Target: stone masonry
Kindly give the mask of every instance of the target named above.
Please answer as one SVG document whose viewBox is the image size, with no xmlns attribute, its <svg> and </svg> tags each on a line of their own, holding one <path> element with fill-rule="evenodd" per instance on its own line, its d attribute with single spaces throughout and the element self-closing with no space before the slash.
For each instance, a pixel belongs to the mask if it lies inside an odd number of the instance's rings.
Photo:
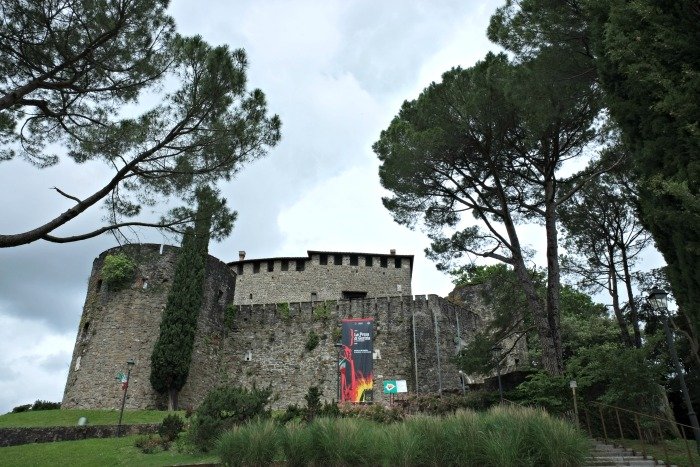
<svg viewBox="0 0 700 467">
<path fill-rule="evenodd" d="M 251 304 L 314 301 L 319 300 L 335 300 L 346 298 L 348 293 L 355 293 L 355 298 L 411 295 L 411 281 L 413 261 L 413 255 L 397 255 L 393 249 L 389 254 L 350 253 L 308 251 L 308 257 L 294 257 L 245 260 L 243 251 L 240 260 L 228 264 L 237 275 L 234 304 Z"/>
<path fill-rule="evenodd" d="M 275 398 L 274 407 L 281 408 L 293 403 L 302 404 L 309 386 L 320 386 L 327 401 L 337 398 L 337 354 L 333 344 L 338 341 L 342 318 L 374 317 L 374 402 L 386 403 L 387 399 L 381 392 L 381 380 L 386 379 L 406 379 L 410 391 L 424 393 L 459 389 L 459 373 L 451 360 L 463 345 L 469 342 L 475 330 L 483 326 L 489 313 L 477 292 L 469 304 L 460 305 L 434 295 L 418 296 L 386 294 L 363 299 L 328 300 L 326 295 L 344 291 L 378 293 L 369 287 L 360 290 L 361 282 L 350 283 L 347 289 L 337 275 L 333 286 L 324 286 L 322 272 L 312 272 L 315 267 L 338 268 L 350 277 L 370 277 L 376 271 L 394 293 L 398 284 L 409 292 L 412 257 L 389 255 L 386 269 L 375 259 L 377 266 L 350 265 L 350 254 L 342 253 L 343 265 L 308 265 L 320 261 L 320 252 L 311 252 L 304 270 L 310 278 L 315 274 L 318 281 L 314 287 L 318 300 L 275 300 L 271 303 L 239 304 L 232 306 L 233 320 L 224 320 L 225 309 L 235 301 L 243 277 L 234 275 L 238 262 L 227 265 L 212 257 L 208 258 L 205 285 L 205 302 L 200 312 L 189 378 L 179 397 L 180 407 L 196 407 L 211 388 L 224 384 L 264 387 L 271 386 Z M 127 402 L 128 408 L 156 408 L 165 406 L 165 396 L 154 393 L 149 380 L 151 352 L 158 336 L 160 320 L 172 279 L 178 248 L 142 245 L 129 249 L 139 263 L 139 274 L 132 286 L 124 290 L 110 291 L 101 285 L 100 272 L 105 256 L 116 249 L 105 251 L 95 260 L 62 404 L 63 408 L 118 408 L 123 393 L 115 378 L 116 372 L 125 371 L 125 362 L 132 357 L 136 363 L 132 371 Z M 501 370 L 508 371 L 526 351 L 522 342 Z M 318 346 L 309 351 L 305 348 L 311 332 L 321 337 Z M 307 294 L 310 281 L 301 281 L 299 296 Z M 394 257 L 401 260 L 399 268 L 391 261 Z M 266 268 L 267 259 L 261 261 L 260 269 Z M 278 271 L 276 263 L 270 276 Z M 334 262 L 331 252 L 327 262 Z"/>
</svg>

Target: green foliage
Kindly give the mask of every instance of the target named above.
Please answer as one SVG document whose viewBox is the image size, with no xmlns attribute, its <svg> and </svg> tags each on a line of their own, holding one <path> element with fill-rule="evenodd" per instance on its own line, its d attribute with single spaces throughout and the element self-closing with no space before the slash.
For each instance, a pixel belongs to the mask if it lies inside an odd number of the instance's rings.
<svg viewBox="0 0 700 467">
<path fill-rule="evenodd" d="M 235 320 L 237 314 L 239 310 L 237 305 L 231 303 L 224 309 L 224 326 L 226 330 L 231 330 L 234 328 Z"/>
<path fill-rule="evenodd" d="M 216 200 L 213 191 L 204 187 L 199 192 L 199 203 L 195 228 L 189 230 L 185 233 L 176 266 L 173 282 L 160 325 L 160 333 L 152 352 L 150 381 L 154 389 L 160 393 L 168 393 L 170 409 L 177 409 L 177 393 L 186 383 L 189 371 L 198 317 L 202 302 L 205 270 L 212 218 L 212 203 Z"/>
<path fill-rule="evenodd" d="M 19 155 L 40 168 L 56 164 L 64 157 L 79 163 L 98 160 L 115 170 L 116 177 L 104 180 L 93 193 L 87 193 L 71 209 L 71 216 L 59 214 L 44 224 L 21 233 L 0 237 L 0 246 L 15 246 L 43 239 L 57 240 L 51 233 L 103 200 L 108 213 L 106 227 L 57 241 L 79 241 L 122 226 L 149 225 L 180 233 L 194 218 L 193 206 L 198 186 L 228 179 L 246 163 L 261 157 L 280 140 L 280 122 L 278 116 L 268 116 L 265 96 L 259 89 L 246 90 L 247 57 L 244 51 L 210 46 L 200 36 L 186 37 L 176 34 L 173 19 L 166 14 L 168 0 L 115 2 L 111 0 L 49 3 L 8 0 L 2 3 L 1 19 L 3 30 L 0 46 L 0 162 Z M 230 232 L 235 215 L 222 202 L 214 217 L 213 238 L 220 238 Z M 144 206 L 169 205 L 162 200 L 184 203 L 155 222 L 138 222 L 134 217 L 144 213 Z M 153 94 L 155 105 L 138 115 L 121 111 L 146 94 Z M 163 86 L 167 81 L 178 86 Z"/>
<path fill-rule="evenodd" d="M 158 433 L 162 439 L 167 442 L 171 442 L 175 440 L 178 436 L 184 429 L 184 421 L 176 414 L 170 414 L 164 418 L 161 424 L 158 429 Z"/>
<path fill-rule="evenodd" d="M 260 422 L 236 428 L 223 436 L 219 450 L 225 463 L 232 465 L 267 465 L 273 462 L 285 462 L 290 465 L 454 465 L 475 466 L 494 465 L 529 466 L 552 465 L 582 465 L 590 447 L 590 442 L 582 433 L 567 422 L 549 417 L 545 412 L 525 408 L 499 407 L 484 413 L 461 411 L 444 417 L 415 416 L 405 421 L 385 425 L 362 418 L 318 418 L 311 424 L 292 423 L 280 428 L 271 422 Z"/>
<path fill-rule="evenodd" d="M 212 449 L 217 438 L 224 430 L 258 417 L 269 417 L 269 411 L 265 409 L 268 404 L 271 393 L 271 389 L 251 389 L 236 387 L 222 387 L 209 392 L 197 410 L 192 422 L 189 433 L 194 444 L 199 448 L 205 451 Z"/>
<path fill-rule="evenodd" d="M 20 405 L 13 408 L 11 413 L 18 413 L 27 412 L 31 410 L 32 406 L 32 404 L 22 404 L 24 405 Z"/>
<path fill-rule="evenodd" d="M 273 465 L 280 447 L 278 426 L 273 421 L 259 421 L 243 426 L 238 426 L 223 434 L 217 442 L 216 451 L 225 466 L 258 466 Z"/>
<path fill-rule="evenodd" d="M 277 310 L 280 315 L 284 321 L 289 321 L 291 317 L 291 315 L 289 303 L 284 302 L 286 303 L 278 303 L 277 306 Z"/>
<path fill-rule="evenodd" d="M 310 386 L 304 398 L 306 402 L 306 416 L 308 421 L 313 420 L 320 411 L 322 407 L 321 398 L 323 394 L 321 389 L 317 386 Z"/>
<path fill-rule="evenodd" d="M 306 344 L 305 342 L 305 347 L 306 351 L 310 352 L 315 349 L 318 345 L 320 341 L 320 337 L 314 330 L 310 330 L 308 334 Z"/>
<path fill-rule="evenodd" d="M 337 326 L 335 327 L 334 327 L 331 333 L 332 343 L 337 343 L 341 341 L 342 337 L 342 328 Z"/>
<path fill-rule="evenodd" d="M 160 436 L 156 435 L 143 435 L 138 437 L 134 441 L 134 446 L 139 449 L 142 453 L 147 454 L 153 454 L 169 449 L 169 442 Z"/>
<path fill-rule="evenodd" d="M 57 410 L 61 408 L 61 402 L 53 402 L 40 400 L 36 400 L 34 404 L 26 404 L 14 407 L 11 413 L 19 413 L 32 411 Z"/>
<path fill-rule="evenodd" d="M 329 319 L 331 312 L 331 308 L 328 302 L 324 301 L 323 303 L 315 307 L 313 311 L 313 315 L 315 320 L 325 321 Z"/>
<path fill-rule="evenodd" d="M 112 288 L 116 290 L 127 286 L 134 278 L 136 271 L 136 264 L 129 256 L 122 252 L 114 254 L 110 254 L 105 257 L 101 271 L 101 279 Z"/>
</svg>

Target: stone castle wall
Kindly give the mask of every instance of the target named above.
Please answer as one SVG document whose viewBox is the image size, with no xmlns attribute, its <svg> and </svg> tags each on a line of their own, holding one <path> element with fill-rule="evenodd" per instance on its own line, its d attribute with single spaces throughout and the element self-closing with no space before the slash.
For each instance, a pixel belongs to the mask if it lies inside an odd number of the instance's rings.
<svg viewBox="0 0 700 467">
<path fill-rule="evenodd" d="M 88 290 L 72 358 L 62 404 L 63 408 L 116 408 L 120 406 L 123 392 L 115 377 L 119 371 L 126 373 L 126 360 L 134 359 L 126 407 L 131 408 L 157 407 L 166 400 L 153 391 L 149 382 L 151 353 L 158 337 L 161 318 L 172 283 L 178 248 L 153 244 L 127 247 L 129 253 L 138 263 L 137 275 L 131 286 L 119 291 L 110 290 L 101 280 L 100 273 L 105 257 L 109 254 L 117 252 L 119 248 L 108 250 L 95 259 L 88 285 Z M 207 390 L 218 383 L 218 374 L 212 370 L 206 343 L 210 335 L 223 326 L 224 307 L 233 300 L 235 277 L 223 262 L 209 255 L 207 260 L 204 303 L 199 315 L 190 375 L 180 395 L 181 405 L 197 405 Z"/>
<path fill-rule="evenodd" d="M 234 301 L 236 305 L 324 300 L 337 300 L 343 298 L 343 291 L 364 292 L 368 298 L 375 297 L 411 295 L 412 256 L 339 253 L 342 264 L 335 264 L 335 255 L 331 253 L 326 255 L 326 264 L 321 264 L 321 253 L 311 252 L 308 258 L 275 258 L 234 262 L 228 263 L 237 275 L 236 292 Z M 351 260 L 356 261 L 356 265 L 351 265 Z M 370 257 L 371 265 L 366 264 Z"/>
<path fill-rule="evenodd" d="M 199 317 L 189 377 L 179 397 L 180 407 L 196 407 L 210 389 L 222 384 L 264 387 L 270 385 L 275 395 L 274 407 L 282 408 L 289 404 L 304 404 L 303 397 L 310 386 L 320 386 L 327 401 L 337 398 L 337 351 L 332 344 L 338 341 L 342 318 L 374 317 L 374 350 L 375 402 L 387 402 L 380 388 L 383 379 L 406 379 L 410 392 L 435 392 L 441 390 L 457 390 L 460 386 L 458 371 L 451 360 L 485 322 L 483 316 L 489 314 L 478 294 L 466 305 L 459 305 L 435 295 L 378 297 L 358 300 L 306 301 L 234 306 L 233 324 L 224 321 L 225 308 L 234 301 L 235 277 L 225 264 L 210 256 L 205 281 L 205 302 Z M 157 245 L 145 245 L 138 250 L 139 276 L 129 289 L 114 292 L 98 286 L 99 274 L 105 256 L 114 250 L 105 251 L 95 260 L 62 405 L 66 408 L 118 408 L 123 393 L 115 378 L 117 372 L 125 370 L 125 362 L 132 357 L 137 362 L 132 371 L 127 408 L 156 408 L 165 406 L 165 398 L 152 391 L 149 379 L 151 353 L 159 332 L 159 325 L 172 279 L 178 248 L 165 247 L 161 253 Z M 309 351 L 305 347 L 312 331 L 320 337 L 319 346 Z M 509 356 L 506 368 L 514 363 Z M 149 286 L 143 288 L 144 278 Z"/>
</svg>

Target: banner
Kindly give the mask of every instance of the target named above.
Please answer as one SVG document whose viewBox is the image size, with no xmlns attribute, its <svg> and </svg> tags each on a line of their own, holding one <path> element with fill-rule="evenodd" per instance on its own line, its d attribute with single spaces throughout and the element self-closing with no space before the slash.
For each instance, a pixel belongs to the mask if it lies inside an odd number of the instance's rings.
<svg viewBox="0 0 700 467">
<path fill-rule="evenodd" d="M 359 319 L 342 319 L 342 344 L 338 361 L 339 369 L 341 402 L 371 402 L 373 397 L 373 376 L 372 372 L 373 360 L 373 318 L 363 318 Z"/>
</svg>

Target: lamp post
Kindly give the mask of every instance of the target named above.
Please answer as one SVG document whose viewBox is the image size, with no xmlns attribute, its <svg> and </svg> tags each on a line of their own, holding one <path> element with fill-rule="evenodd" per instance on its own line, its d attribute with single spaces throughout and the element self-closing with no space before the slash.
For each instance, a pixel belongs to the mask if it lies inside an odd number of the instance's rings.
<svg viewBox="0 0 700 467">
<path fill-rule="evenodd" d="M 503 403 L 503 392 L 501 378 L 500 369 L 501 353 L 503 349 L 501 346 L 494 346 L 491 350 L 496 357 L 496 365 L 498 385 L 499 391 L 500 403 Z"/>
<path fill-rule="evenodd" d="M 576 392 L 577 384 L 576 380 L 571 380 L 569 383 L 570 388 L 572 389 L 573 397 L 574 412 L 575 414 L 577 426 L 580 425 L 577 404 Z"/>
<path fill-rule="evenodd" d="M 124 384 L 124 391 L 119 420 L 117 430 L 117 437 L 121 437 L 121 430 L 123 415 L 128 388 L 131 370 L 135 363 L 132 358 L 126 362 L 128 367 L 126 381 Z"/>
<path fill-rule="evenodd" d="M 342 343 L 335 343 L 334 346 L 337 350 L 336 368 L 337 376 L 336 380 L 337 382 L 337 400 L 339 404 L 341 402 L 340 397 L 341 397 L 340 390 L 340 350 L 343 346 Z"/>
<path fill-rule="evenodd" d="M 661 315 L 665 334 L 670 355 L 678 375 L 681 389 L 688 412 L 688 416 L 692 425 L 696 444 L 696 449 L 700 454 L 700 428 L 697 417 L 693 409 L 691 401 L 681 365 L 676 352 L 673 338 L 668 321 L 667 292 L 655 286 L 650 292 L 647 300 L 653 310 Z"/>
</svg>

